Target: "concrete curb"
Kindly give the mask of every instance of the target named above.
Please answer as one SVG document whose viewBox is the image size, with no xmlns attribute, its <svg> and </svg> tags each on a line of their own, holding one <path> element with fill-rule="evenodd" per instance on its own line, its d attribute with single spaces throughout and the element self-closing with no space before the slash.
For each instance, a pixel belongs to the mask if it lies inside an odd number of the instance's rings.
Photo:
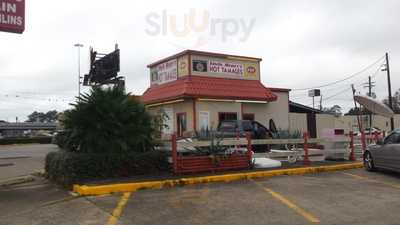
<svg viewBox="0 0 400 225">
<path fill-rule="evenodd" d="M 4 180 L 0 181 L 0 187 L 2 187 L 14 185 L 30 182 L 34 181 L 34 178 L 31 176 L 25 176 L 23 177 L 13 178 L 6 180 Z"/>
<path fill-rule="evenodd" d="M 13 163 L 2 163 L 4 164 L 0 164 L 0 167 L 6 167 L 16 165 Z"/>
<path fill-rule="evenodd" d="M 33 157 L 23 155 L 21 156 L 14 156 L 4 157 L 0 158 L 2 160 L 18 159 L 32 158 Z"/>
<path fill-rule="evenodd" d="M 146 189 L 159 189 L 169 187 L 188 185 L 216 182 L 226 182 L 238 180 L 243 180 L 257 178 L 270 177 L 284 175 L 299 175 L 311 173 L 324 172 L 343 170 L 360 168 L 364 167 L 362 161 L 357 163 L 354 163 L 313 167 L 309 167 L 263 171 L 250 172 L 229 174 L 187 178 L 174 179 L 132 183 L 126 183 L 103 185 L 96 186 L 78 185 L 73 185 L 73 191 L 81 195 L 101 195 L 120 192 L 131 192 Z"/>
</svg>

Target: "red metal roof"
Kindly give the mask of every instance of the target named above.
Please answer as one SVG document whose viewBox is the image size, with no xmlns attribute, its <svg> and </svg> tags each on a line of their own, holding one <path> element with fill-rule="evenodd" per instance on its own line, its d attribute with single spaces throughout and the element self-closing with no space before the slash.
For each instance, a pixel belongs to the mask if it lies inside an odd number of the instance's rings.
<svg viewBox="0 0 400 225">
<path fill-rule="evenodd" d="M 187 76 L 175 81 L 160 85 L 155 85 L 147 89 L 142 96 L 142 100 L 147 104 L 171 100 L 188 97 L 225 99 L 242 100 L 274 101 L 276 101 L 277 97 L 271 90 L 267 88 L 258 80 L 248 80 L 228 79 L 207 77 L 195 76 Z"/>
<path fill-rule="evenodd" d="M 285 88 L 271 87 L 266 87 L 269 89 L 273 92 L 289 92 L 292 90 L 290 89 Z"/>
</svg>

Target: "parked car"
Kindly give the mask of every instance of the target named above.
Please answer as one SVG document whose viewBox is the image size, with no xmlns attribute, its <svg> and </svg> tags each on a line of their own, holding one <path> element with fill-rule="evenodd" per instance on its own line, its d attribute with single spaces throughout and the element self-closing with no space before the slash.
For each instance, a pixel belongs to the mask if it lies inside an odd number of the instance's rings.
<svg viewBox="0 0 400 225">
<path fill-rule="evenodd" d="M 252 139 L 269 139 L 273 137 L 272 132 L 263 125 L 257 121 L 243 120 L 226 120 L 220 122 L 218 126 L 217 131 L 219 133 L 224 137 L 228 137 L 233 138 L 238 137 L 245 137 L 248 132 Z M 263 151 L 269 151 L 270 149 L 269 145 L 256 145 L 252 146 L 254 152 Z"/>
<path fill-rule="evenodd" d="M 392 132 L 385 138 L 383 140 L 379 140 L 376 145 L 370 145 L 367 149 L 364 154 L 364 165 L 367 171 L 373 171 L 377 168 L 380 168 L 392 170 L 400 172 L 400 129 L 397 129 Z"/>
</svg>

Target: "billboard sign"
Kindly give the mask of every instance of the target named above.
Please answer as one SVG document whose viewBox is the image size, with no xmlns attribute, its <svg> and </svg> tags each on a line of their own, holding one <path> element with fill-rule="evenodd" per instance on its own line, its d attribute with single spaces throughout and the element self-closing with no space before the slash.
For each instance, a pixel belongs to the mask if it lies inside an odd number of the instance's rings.
<svg viewBox="0 0 400 225">
<path fill-rule="evenodd" d="M 196 56 L 192 56 L 192 74 L 194 75 L 224 78 L 236 79 L 259 80 L 259 62 L 253 62 L 241 60 L 233 60 L 225 59 L 210 57 Z"/>
<path fill-rule="evenodd" d="M 210 60 L 209 62 L 209 66 L 210 72 L 214 73 L 223 74 L 234 77 L 239 77 L 239 78 L 243 76 L 243 64 L 239 63 L 235 63 L 226 61 L 216 60 Z"/>
<path fill-rule="evenodd" d="M 177 80 L 178 73 L 177 72 L 177 59 L 173 59 L 164 63 L 159 64 L 154 67 L 150 69 L 151 77 L 151 84 L 162 84 Z"/>
<path fill-rule="evenodd" d="M 308 96 L 311 97 L 317 97 L 321 95 L 320 89 L 313 89 L 308 91 Z"/>
<path fill-rule="evenodd" d="M 25 28 L 25 0 L 0 0 L 0 31 L 15 33 L 23 33 L 23 32 Z"/>
<path fill-rule="evenodd" d="M 102 57 L 97 57 L 98 53 L 92 50 L 91 48 L 90 53 L 90 70 L 88 79 L 92 82 L 99 83 L 103 83 L 109 79 L 117 77 L 120 70 L 120 50 L 118 49 Z M 85 80 L 84 78 L 84 82 L 85 84 Z"/>
</svg>

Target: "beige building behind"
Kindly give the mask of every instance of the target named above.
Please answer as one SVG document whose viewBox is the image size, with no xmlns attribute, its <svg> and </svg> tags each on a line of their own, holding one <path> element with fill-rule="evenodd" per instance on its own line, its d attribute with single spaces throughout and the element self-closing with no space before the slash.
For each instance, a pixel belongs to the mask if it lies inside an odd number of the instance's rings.
<svg viewBox="0 0 400 225">
<path fill-rule="evenodd" d="M 328 114 L 316 114 L 317 137 L 321 137 L 325 129 L 343 129 L 347 135 L 350 131 L 357 132 L 359 131 L 358 124 L 357 116 L 352 115 L 346 116 L 336 116 Z M 303 132 L 307 131 L 307 115 L 304 113 L 289 113 L 289 120 L 290 126 L 289 130 L 293 132 L 295 131 L 299 131 Z M 387 133 L 390 132 L 390 119 L 382 116 L 376 115 L 372 115 L 372 127 L 378 128 L 378 129 Z M 369 127 L 369 115 L 360 116 L 360 120 L 364 129 Z M 394 118 L 395 123 L 395 127 L 400 127 L 400 115 L 395 115 Z"/>
</svg>

